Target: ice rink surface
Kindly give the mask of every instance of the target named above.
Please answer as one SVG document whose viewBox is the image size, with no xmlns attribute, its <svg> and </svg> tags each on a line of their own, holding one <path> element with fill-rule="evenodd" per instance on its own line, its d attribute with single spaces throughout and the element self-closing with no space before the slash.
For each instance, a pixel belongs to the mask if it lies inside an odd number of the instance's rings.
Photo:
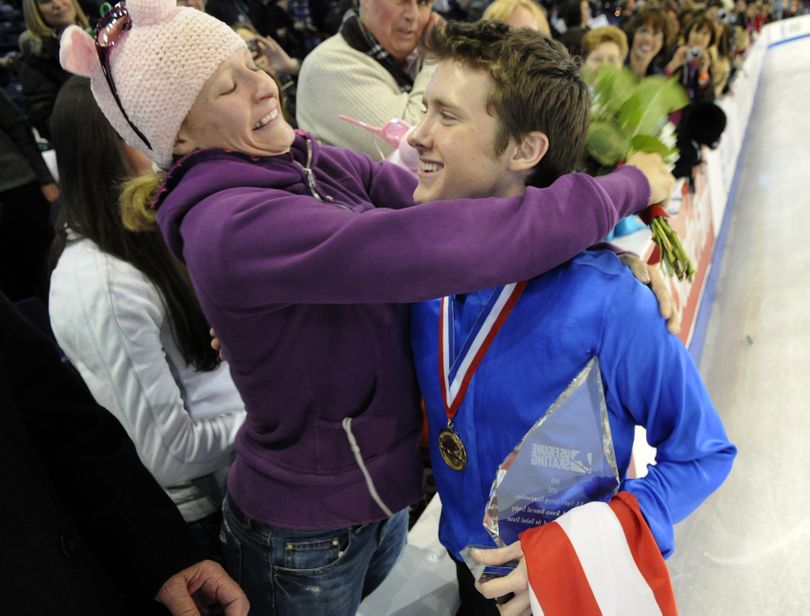
<svg viewBox="0 0 810 616">
<path fill-rule="evenodd" d="M 668 560 L 681 615 L 810 615 L 810 37 L 774 45 L 767 53 L 731 211 L 726 245 L 719 271 L 713 307 L 699 367 L 731 438 L 740 449 L 732 473 L 724 485 L 686 521 L 676 526 L 676 553 Z"/>
</svg>

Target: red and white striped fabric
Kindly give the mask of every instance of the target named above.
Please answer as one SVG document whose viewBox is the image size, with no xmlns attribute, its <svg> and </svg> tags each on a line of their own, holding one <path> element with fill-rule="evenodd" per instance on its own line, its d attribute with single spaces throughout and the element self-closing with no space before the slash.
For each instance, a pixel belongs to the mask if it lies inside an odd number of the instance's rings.
<svg viewBox="0 0 810 616">
<path fill-rule="evenodd" d="M 609 503 L 594 502 L 575 508 L 551 523 L 523 532 L 520 537 L 528 571 L 530 598 L 533 616 L 663 615 L 674 616 L 677 612 L 668 570 L 634 496 L 627 492 L 620 492 Z"/>
</svg>

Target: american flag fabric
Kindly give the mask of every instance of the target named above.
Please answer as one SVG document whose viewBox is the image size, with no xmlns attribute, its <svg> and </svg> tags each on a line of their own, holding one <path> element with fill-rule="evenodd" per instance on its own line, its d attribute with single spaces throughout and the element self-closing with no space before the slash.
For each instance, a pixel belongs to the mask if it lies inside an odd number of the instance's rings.
<svg viewBox="0 0 810 616">
<path fill-rule="evenodd" d="M 666 564 L 640 510 L 637 500 L 628 492 L 620 492 L 609 502 L 592 502 L 569 511 L 551 523 L 525 531 L 520 538 L 527 565 L 532 616 L 597 616 L 601 615 L 644 616 L 673 616 L 677 614 L 674 596 Z"/>
</svg>

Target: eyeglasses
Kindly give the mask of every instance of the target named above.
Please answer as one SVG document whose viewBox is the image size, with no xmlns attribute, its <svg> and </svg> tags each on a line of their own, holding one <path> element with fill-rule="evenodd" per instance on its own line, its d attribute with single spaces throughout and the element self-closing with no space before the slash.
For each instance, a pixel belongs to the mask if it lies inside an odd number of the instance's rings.
<svg viewBox="0 0 810 616">
<path fill-rule="evenodd" d="M 109 62 L 112 49 L 116 44 L 124 32 L 130 30 L 132 26 L 131 19 L 126 8 L 125 0 L 121 0 L 109 9 L 99 21 L 96 30 L 95 43 L 101 67 L 111 92 L 124 118 L 135 133 L 151 151 L 152 147 L 148 140 L 129 118 L 118 95 L 112 76 Z"/>
</svg>

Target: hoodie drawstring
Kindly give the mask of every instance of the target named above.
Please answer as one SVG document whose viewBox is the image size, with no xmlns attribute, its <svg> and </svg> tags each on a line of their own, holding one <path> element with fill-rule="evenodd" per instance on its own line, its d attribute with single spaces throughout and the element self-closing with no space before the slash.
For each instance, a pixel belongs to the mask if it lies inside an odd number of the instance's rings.
<svg viewBox="0 0 810 616">
<path fill-rule="evenodd" d="M 369 492 L 373 499 L 383 512 L 389 517 L 393 516 L 393 513 L 384 503 L 378 493 L 368 470 L 364 463 L 359 446 L 353 433 L 351 427 L 352 418 L 347 417 L 342 420 L 342 427 L 346 433 L 354 458 L 364 477 Z"/>
</svg>

